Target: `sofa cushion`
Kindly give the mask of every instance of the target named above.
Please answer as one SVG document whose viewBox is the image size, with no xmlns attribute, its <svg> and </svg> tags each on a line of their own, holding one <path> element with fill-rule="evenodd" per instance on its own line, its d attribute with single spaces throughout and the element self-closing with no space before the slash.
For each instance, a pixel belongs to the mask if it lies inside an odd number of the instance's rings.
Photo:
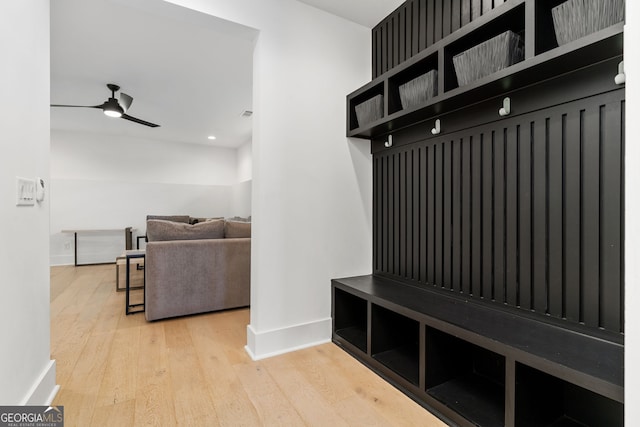
<svg viewBox="0 0 640 427">
<path fill-rule="evenodd" d="M 226 238 L 251 238 L 251 223 L 247 222 L 231 221 L 225 221 L 225 229 L 224 233 Z"/>
<path fill-rule="evenodd" d="M 146 233 L 149 242 L 157 241 L 180 240 L 218 239 L 224 237 L 224 221 L 218 220 L 208 221 L 196 224 L 181 223 L 163 220 L 148 220 Z"/>
<path fill-rule="evenodd" d="M 191 216 L 185 215 L 147 215 L 146 219 L 149 220 L 163 220 L 182 223 L 189 223 L 190 217 Z"/>
</svg>

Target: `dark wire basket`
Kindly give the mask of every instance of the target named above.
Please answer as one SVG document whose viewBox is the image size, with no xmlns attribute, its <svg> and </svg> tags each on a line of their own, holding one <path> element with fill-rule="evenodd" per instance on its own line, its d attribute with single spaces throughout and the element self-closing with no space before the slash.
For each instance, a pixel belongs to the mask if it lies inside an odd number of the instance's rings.
<svg viewBox="0 0 640 427">
<path fill-rule="evenodd" d="M 407 109 L 415 106 L 424 104 L 431 98 L 437 95 L 437 70 L 432 70 L 399 86 L 399 92 L 402 108 L 403 109 Z"/>
<path fill-rule="evenodd" d="M 523 60 L 524 58 L 524 52 L 522 46 L 522 38 L 517 34 L 511 31 L 506 31 L 469 49 L 458 54 L 453 57 L 453 63 L 459 86 L 464 86 Z"/>
<path fill-rule="evenodd" d="M 557 42 L 560 47 L 565 44 L 608 27 L 624 20 L 624 0 L 569 0 L 551 9 Z"/>
<path fill-rule="evenodd" d="M 379 94 L 359 104 L 355 105 L 355 111 L 358 124 L 358 128 L 364 126 L 383 117 L 383 96 Z"/>
</svg>

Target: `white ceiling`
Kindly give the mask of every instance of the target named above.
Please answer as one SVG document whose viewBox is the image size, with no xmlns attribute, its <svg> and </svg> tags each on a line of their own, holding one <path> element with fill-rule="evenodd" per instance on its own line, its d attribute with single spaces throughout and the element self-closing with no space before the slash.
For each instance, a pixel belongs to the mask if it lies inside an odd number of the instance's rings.
<svg viewBox="0 0 640 427">
<path fill-rule="evenodd" d="M 160 128 L 150 128 L 126 120 L 107 118 L 99 109 L 81 108 L 51 108 L 51 129 L 82 131 L 168 141 L 203 144 L 234 148 L 250 140 L 252 129 L 251 120 L 240 116 L 243 111 L 252 109 L 252 51 L 257 34 L 256 30 L 192 11 L 163 1 L 145 2 L 126 0 L 56 0 L 51 2 L 51 104 L 100 105 L 111 95 L 105 84 L 116 83 L 135 100 L 126 114 L 159 124 Z M 299 0 L 305 3 L 369 27 L 373 26 L 401 4 L 403 0 Z M 216 135 L 216 141 L 207 140 L 208 135 Z M 135 5 L 145 3 L 143 8 Z"/>
<path fill-rule="evenodd" d="M 406 0 L 298 0 L 302 2 L 357 23 L 367 27 L 372 28 L 393 11 L 402 4 Z"/>
</svg>

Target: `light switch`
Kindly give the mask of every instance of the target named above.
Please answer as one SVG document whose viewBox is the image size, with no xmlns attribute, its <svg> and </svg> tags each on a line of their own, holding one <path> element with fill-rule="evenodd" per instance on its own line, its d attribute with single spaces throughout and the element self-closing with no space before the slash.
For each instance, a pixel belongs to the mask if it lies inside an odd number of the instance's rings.
<svg viewBox="0 0 640 427">
<path fill-rule="evenodd" d="M 21 177 L 16 177 L 16 193 L 17 197 L 16 206 L 24 206 L 35 205 L 36 183 L 34 179 L 23 178 Z"/>
</svg>

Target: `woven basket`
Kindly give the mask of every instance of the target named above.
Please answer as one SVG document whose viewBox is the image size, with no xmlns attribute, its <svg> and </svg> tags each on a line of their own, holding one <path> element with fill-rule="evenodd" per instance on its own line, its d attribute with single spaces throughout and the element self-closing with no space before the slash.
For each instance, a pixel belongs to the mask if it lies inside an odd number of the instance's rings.
<svg viewBox="0 0 640 427">
<path fill-rule="evenodd" d="M 624 0 L 569 0 L 551 9 L 556 37 L 559 46 L 560 46 L 580 38 L 608 27 L 624 20 Z"/>
<path fill-rule="evenodd" d="M 489 75 L 523 60 L 524 56 L 521 37 L 512 31 L 506 31 L 453 57 L 453 62 L 459 86 L 463 86 Z"/>
<path fill-rule="evenodd" d="M 437 95 L 437 70 L 432 70 L 424 74 L 399 86 L 399 92 L 401 101 L 402 109 L 405 109 L 426 103 L 428 99 L 429 99 Z"/>
<path fill-rule="evenodd" d="M 365 126 L 367 124 L 379 119 L 383 116 L 383 95 L 377 95 L 355 106 L 355 112 L 359 127 Z"/>
</svg>

